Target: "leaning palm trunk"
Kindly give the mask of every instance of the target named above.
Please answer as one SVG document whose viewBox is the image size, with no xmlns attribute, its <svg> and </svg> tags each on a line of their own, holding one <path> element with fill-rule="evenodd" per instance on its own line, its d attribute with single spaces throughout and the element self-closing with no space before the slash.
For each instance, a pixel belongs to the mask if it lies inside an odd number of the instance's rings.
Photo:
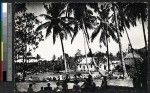
<svg viewBox="0 0 150 93">
<path fill-rule="evenodd" d="M 84 32 L 83 31 L 84 42 L 84 46 L 86 59 L 86 63 L 89 74 L 90 74 L 90 72 L 87 62 L 87 57 L 86 44 L 86 37 Z"/>
<path fill-rule="evenodd" d="M 147 44 L 146 35 L 144 23 L 144 21 L 141 17 L 143 31 L 144 39 L 145 43 L 146 51 L 148 50 L 147 47 L 148 49 Z"/>
<path fill-rule="evenodd" d="M 65 72 L 67 75 L 68 70 L 67 72 L 67 66 L 66 59 L 64 51 L 64 47 L 62 39 L 60 34 L 59 34 L 61 42 L 62 49 L 64 62 L 65 68 Z"/>
<path fill-rule="evenodd" d="M 120 59 L 123 69 L 123 77 L 128 77 L 125 65 L 123 58 L 123 55 L 121 42 L 119 30 L 117 16 L 115 10 L 115 6 L 113 6 L 113 10 L 115 18 L 115 22 L 117 31 L 118 40 L 120 53 Z"/>
<path fill-rule="evenodd" d="M 91 54 L 93 54 L 91 48 L 90 47 L 88 39 L 86 38 L 86 34 L 84 30 L 83 32 L 84 38 L 87 44 L 88 48 L 91 53 Z M 102 77 L 103 76 L 101 72 L 100 73 L 100 69 L 93 58 L 93 55 L 92 56 L 92 61 L 93 59 L 94 65 L 96 69 L 99 73 Z M 83 23 L 84 29 L 85 30 L 87 31 L 87 29 Z M 92 74 L 90 72 L 89 70 L 89 74 Z M 85 44 L 84 43 L 84 45 L 85 45 Z M 86 56 L 87 56 L 87 55 L 86 54 Z M 89 69 L 89 68 L 88 67 L 88 69 Z"/>
<path fill-rule="evenodd" d="M 126 28 L 125 27 L 125 31 L 129 42 L 129 44 L 131 48 L 131 52 L 133 56 L 134 63 L 134 67 L 135 71 L 136 71 L 137 67 L 137 65 L 135 57 L 133 48 L 131 42 L 129 35 Z M 136 73 L 138 72 L 136 72 L 134 72 Z"/>
<path fill-rule="evenodd" d="M 147 69 L 148 55 L 148 47 L 146 39 L 146 35 L 144 23 L 144 21 L 141 17 L 142 22 L 143 32 L 145 44 L 146 50 L 146 58 L 145 56 L 143 63 L 144 63 L 143 66 L 144 64 L 143 75 L 144 75 L 143 78 L 144 82 L 143 83 L 143 87 L 146 88 L 147 88 L 147 80 L 146 79 L 147 75 L 146 71 L 147 73 Z"/>
</svg>

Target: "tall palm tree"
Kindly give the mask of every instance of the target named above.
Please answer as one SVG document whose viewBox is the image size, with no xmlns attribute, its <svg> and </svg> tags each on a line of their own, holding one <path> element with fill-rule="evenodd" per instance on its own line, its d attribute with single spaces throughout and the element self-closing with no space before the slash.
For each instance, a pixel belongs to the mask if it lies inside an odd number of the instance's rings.
<svg viewBox="0 0 150 93">
<path fill-rule="evenodd" d="M 91 50 L 89 46 L 89 36 L 88 29 L 93 29 L 93 24 L 92 24 L 95 19 L 97 19 L 93 16 L 91 15 L 93 15 L 92 11 L 87 8 L 87 6 L 92 6 L 96 3 L 91 4 L 85 3 L 69 3 L 68 6 L 68 13 L 71 14 L 69 13 L 74 12 L 74 17 L 77 22 L 77 24 L 75 24 L 75 28 L 73 37 L 71 42 L 73 42 L 74 39 L 79 31 L 82 30 L 84 39 L 84 45 L 86 58 L 86 62 L 87 62 L 87 58 L 86 43 L 87 43 L 90 53 L 91 51 Z M 88 64 L 87 67 L 88 69 Z"/>
<path fill-rule="evenodd" d="M 99 19 L 100 23 L 98 27 L 96 28 L 92 34 L 91 38 L 92 42 L 93 42 L 93 41 L 98 34 L 101 33 L 100 36 L 99 40 L 101 44 L 101 41 L 107 48 L 107 55 L 108 59 L 107 57 L 108 65 L 108 71 L 110 71 L 109 55 L 109 51 L 108 42 L 109 37 L 113 37 L 111 38 L 118 43 L 118 39 L 116 35 L 114 34 L 117 33 L 116 30 L 117 29 L 113 26 L 115 25 L 109 22 L 110 18 L 109 15 L 110 11 L 110 7 L 109 4 L 104 3 L 106 4 L 102 5 L 101 6 L 101 7 L 98 6 L 94 8 L 97 8 L 98 16 L 97 18 Z"/>
<path fill-rule="evenodd" d="M 113 22 L 118 22 L 118 30 L 121 32 L 125 31 L 126 32 L 129 43 L 129 44 L 131 47 L 131 51 L 133 55 L 134 58 L 133 48 L 126 28 L 128 28 L 129 30 L 131 24 L 133 27 L 137 25 L 137 19 L 141 19 L 143 30 L 144 39 L 145 43 L 146 51 L 147 49 L 147 44 L 146 39 L 145 28 L 144 23 L 147 19 L 147 7 L 146 3 L 115 3 L 117 4 L 113 4 L 113 11 L 115 6 L 116 9 L 114 10 L 117 10 L 116 17 L 114 15 L 113 20 Z M 136 62 L 136 61 L 134 57 L 135 63 L 135 69 L 137 65 Z M 115 18 L 117 18 L 117 21 L 115 21 Z M 114 12 L 115 14 L 115 11 Z"/>
<path fill-rule="evenodd" d="M 122 46 L 121 41 L 120 37 L 121 39 L 121 31 L 123 31 L 123 30 L 118 21 L 119 13 L 118 9 L 119 10 L 117 7 L 117 4 L 113 3 L 112 3 L 113 17 L 116 29 L 117 29 L 117 33 L 119 46 L 120 54 L 120 59 L 123 69 L 124 73 L 123 74 L 124 77 L 128 77 L 125 65 L 123 57 Z"/>
<path fill-rule="evenodd" d="M 131 53 L 132 53 L 135 64 L 135 68 L 137 66 L 136 63 L 135 57 L 133 56 L 135 56 L 133 51 L 133 47 L 128 33 L 127 28 L 130 29 L 130 23 L 133 27 L 134 26 L 136 25 L 136 21 L 132 19 L 133 20 L 129 19 L 130 17 L 128 15 L 129 12 L 128 11 L 129 8 L 127 8 L 131 5 L 128 3 L 116 3 L 118 9 L 118 13 L 119 17 L 118 15 L 118 21 L 120 25 L 119 26 L 120 30 L 122 30 L 122 32 L 125 31 L 129 42 L 129 46 L 131 47 Z"/>
<path fill-rule="evenodd" d="M 69 19 L 68 17 L 66 18 L 67 17 L 62 17 L 62 13 L 63 15 L 65 10 L 66 4 L 62 3 L 52 3 L 48 5 L 44 4 L 44 8 L 46 9 L 47 13 L 48 14 L 42 14 L 39 16 L 44 16 L 46 20 L 49 20 L 36 28 L 38 29 L 36 29 L 37 31 L 42 29 L 44 28 L 48 29 L 46 31 L 46 37 L 48 37 L 52 32 L 53 34 L 53 41 L 54 45 L 57 37 L 58 36 L 59 36 L 61 44 L 63 56 L 63 58 L 65 66 L 65 70 L 66 74 L 68 72 L 67 69 L 67 64 L 65 56 L 64 47 L 63 40 L 64 38 L 67 39 L 67 36 L 70 35 L 72 37 L 71 31 L 73 31 L 73 27 L 72 29 L 71 24 L 72 24 L 71 21 L 65 21 Z"/>
<path fill-rule="evenodd" d="M 147 60 L 148 54 L 148 46 L 146 38 L 145 26 L 144 22 L 146 22 L 148 17 L 148 12 L 147 3 L 129 3 L 126 8 L 126 11 L 125 11 L 129 20 L 131 21 L 132 26 L 136 26 L 137 22 L 137 20 L 141 22 L 142 23 L 143 33 L 144 38 L 145 46 L 146 51 L 145 56 L 143 63 L 142 73 L 143 75 L 143 79 L 142 77 L 143 83 L 142 81 L 143 85 L 142 83 L 143 87 L 147 88 L 145 87 L 147 87 L 147 81 L 146 79 L 147 75 L 146 71 L 147 73 L 147 64 L 148 58 Z M 134 67 L 137 69 L 139 68 Z M 140 77 L 141 76 L 137 77 L 140 78 Z"/>
</svg>

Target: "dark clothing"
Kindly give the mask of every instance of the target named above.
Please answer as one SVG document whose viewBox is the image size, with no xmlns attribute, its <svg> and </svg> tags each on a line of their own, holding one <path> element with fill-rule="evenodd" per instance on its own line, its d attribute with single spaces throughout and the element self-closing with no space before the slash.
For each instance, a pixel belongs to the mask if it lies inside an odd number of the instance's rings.
<svg viewBox="0 0 150 93">
<path fill-rule="evenodd" d="M 44 91 L 51 92 L 52 91 L 52 87 L 46 87 L 45 86 Z"/>
<path fill-rule="evenodd" d="M 37 93 L 45 93 L 45 91 L 43 90 L 41 90 Z"/>
<path fill-rule="evenodd" d="M 74 93 L 81 93 L 81 89 L 79 85 L 74 85 L 73 88 Z"/>
<path fill-rule="evenodd" d="M 96 87 L 96 84 L 93 82 L 86 82 L 88 81 L 84 82 L 84 84 L 82 86 L 84 91 L 95 91 Z"/>
<path fill-rule="evenodd" d="M 106 89 L 107 87 L 107 80 L 105 76 L 102 81 L 101 88 Z"/>
<path fill-rule="evenodd" d="M 27 93 L 34 93 L 33 89 L 32 88 L 28 88 Z"/>
<path fill-rule="evenodd" d="M 65 93 L 68 89 L 68 86 L 66 82 L 63 82 L 62 87 L 63 87 L 63 91 L 65 91 Z"/>
<path fill-rule="evenodd" d="M 58 86 L 54 89 L 55 93 L 62 93 L 62 89 L 64 89 L 60 86 Z"/>
</svg>

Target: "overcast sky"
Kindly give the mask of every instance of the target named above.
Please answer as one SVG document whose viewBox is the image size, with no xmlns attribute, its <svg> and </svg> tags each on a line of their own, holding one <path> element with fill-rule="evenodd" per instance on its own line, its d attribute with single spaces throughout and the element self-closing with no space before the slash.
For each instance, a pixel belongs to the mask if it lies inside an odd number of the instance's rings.
<svg viewBox="0 0 150 93">
<path fill-rule="evenodd" d="M 33 52 L 34 57 L 37 53 L 38 54 L 44 59 L 50 60 L 54 54 L 58 57 L 62 55 L 62 50 L 60 40 L 58 37 L 56 40 L 56 42 L 54 46 L 53 43 L 52 35 L 49 36 L 49 37 L 44 40 L 45 41 L 40 42 L 39 47 L 34 51 Z M 83 35 L 82 31 L 80 31 L 74 40 L 73 44 L 71 44 L 71 38 L 67 38 L 69 39 L 63 41 L 64 43 L 64 48 L 65 52 L 69 54 L 70 56 L 74 56 L 78 49 L 80 49 L 82 54 L 85 54 L 84 47 L 84 42 Z M 145 47 L 144 46 L 144 40 L 142 27 L 141 22 L 138 22 L 137 26 L 135 27 L 131 27 L 131 28 L 127 30 L 129 34 L 130 39 L 133 46 L 133 48 L 137 49 Z M 28 3 L 27 6 L 27 12 L 31 12 L 38 16 L 40 14 L 46 13 L 46 12 L 42 4 L 40 3 Z M 104 46 L 103 45 L 100 49 L 99 39 L 100 33 L 95 39 L 93 43 L 90 44 L 91 48 L 93 53 L 100 51 L 102 52 L 106 52 L 106 47 Z M 119 48 L 119 45 L 112 40 L 110 38 L 109 48 L 110 52 L 114 54 L 114 55 L 118 52 Z M 123 50 L 124 51 L 126 51 L 128 48 L 128 40 L 126 34 L 124 33 L 122 38 L 121 39 Z M 148 31 L 147 26 L 148 28 L 147 21 L 145 24 L 146 35 L 148 35 Z M 45 22 L 45 19 L 41 18 L 38 19 L 44 22 Z M 43 34 L 45 35 L 46 30 L 43 30 Z"/>
</svg>

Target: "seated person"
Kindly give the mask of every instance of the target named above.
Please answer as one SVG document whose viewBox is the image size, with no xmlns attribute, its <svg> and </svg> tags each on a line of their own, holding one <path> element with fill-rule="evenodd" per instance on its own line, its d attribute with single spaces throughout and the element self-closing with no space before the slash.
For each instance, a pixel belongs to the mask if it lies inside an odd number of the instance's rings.
<svg viewBox="0 0 150 93">
<path fill-rule="evenodd" d="M 62 85 L 63 89 L 64 92 L 65 90 L 65 93 L 68 89 L 68 85 L 66 81 L 63 81 Z"/>
<path fill-rule="evenodd" d="M 95 91 L 96 87 L 96 85 L 93 81 L 93 79 L 91 75 L 90 74 L 84 83 L 81 87 L 82 87 L 84 91 Z"/>
<path fill-rule="evenodd" d="M 49 84 L 48 82 L 47 87 L 44 88 L 44 91 L 52 91 L 52 87 L 50 86 L 50 82 Z"/>
<path fill-rule="evenodd" d="M 61 82 L 57 82 L 56 85 L 58 86 L 54 89 L 55 93 L 62 93 L 63 88 L 62 87 L 60 83 Z"/>
<path fill-rule="evenodd" d="M 107 89 L 107 77 L 105 75 L 102 80 L 101 88 L 105 89 L 106 87 Z"/>
<path fill-rule="evenodd" d="M 73 92 L 76 93 L 81 93 L 81 88 L 78 84 L 78 81 L 75 81 L 75 85 L 73 87 Z"/>
<path fill-rule="evenodd" d="M 32 84 L 29 84 L 29 89 L 28 87 L 27 93 L 34 93 L 34 92 L 32 88 Z"/>
</svg>

